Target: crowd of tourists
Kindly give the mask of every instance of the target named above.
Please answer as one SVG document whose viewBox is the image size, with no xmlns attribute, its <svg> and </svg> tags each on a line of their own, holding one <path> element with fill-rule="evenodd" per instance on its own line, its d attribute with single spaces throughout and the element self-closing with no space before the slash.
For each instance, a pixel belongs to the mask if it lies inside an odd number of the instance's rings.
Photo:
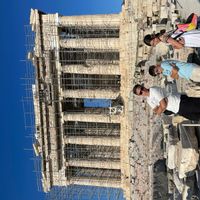
<svg viewBox="0 0 200 200">
<path fill-rule="evenodd" d="M 153 112 L 159 115 L 163 113 L 168 115 L 169 114 L 176 114 L 184 117 L 191 120 L 200 120 L 200 98 L 193 97 L 189 97 L 185 94 L 177 93 L 169 93 L 163 88 L 156 86 L 151 87 L 147 88 L 140 84 L 136 84 L 133 88 L 133 93 L 139 96 L 143 96 L 147 98 L 147 102 L 153 110 Z M 161 42 L 167 45 L 171 45 L 174 49 L 180 49 L 189 47 L 196 48 L 200 48 L 200 17 L 193 13 L 188 18 L 184 24 L 178 24 L 176 30 L 167 32 L 163 30 L 156 34 L 155 33 L 146 35 L 144 38 L 144 42 L 146 45 L 154 47 Z M 149 67 L 149 74 L 154 77 L 162 75 L 169 76 L 174 79 L 183 78 L 196 83 L 200 82 L 200 66 L 195 63 L 191 63 L 183 62 L 176 60 L 163 60 L 160 64 L 156 64 Z"/>
</svg>

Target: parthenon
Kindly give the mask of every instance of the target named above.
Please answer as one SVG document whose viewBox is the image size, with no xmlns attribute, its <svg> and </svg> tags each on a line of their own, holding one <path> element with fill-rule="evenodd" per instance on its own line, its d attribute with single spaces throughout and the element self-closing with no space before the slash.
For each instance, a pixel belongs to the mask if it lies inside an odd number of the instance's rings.
<svg viewBox="0 0 200 200">
<path fill-rule="evenodd" d="M 73 16 L 61 16 L 57 14 L 47 14 L 37 10 L 31 10 L 30 20 L 31 28 L 35 32 L 34 47 L 33 51 L 28 53 L 28 57 L 32 62 L 35 67 L 36 74 L 35 83 L 32 88 L 34 99 L 35 125 L 36 129 L 34 149 L 37 155 L 40 155 L 42 159 L 42 181 L 43 191 L 48 192 L 54 186 L 82 185 L 117 188 L 122 188 L 129 194 L 129 173 L 124 167 L 124 163 L 128 164 L 128 160 L 124 162 L 128 155 L 128 147 L 121 147 L 121 137 L 125 139 L 121 133 L 122 121 L 125 112 L 123 98 L 120 93 L 121 78 L 120 63 L 120 14 L 95 15 Z"/>
<path fill-rule="evenodd" d="M 174 164 L 174 146 L 168 149 L 171 139 L 170 131 L 177 131 L 175 127 L 180 119 L 158 118 L 149 108 L 144 99 L 134 96 L 132 90 L 135 83 L 143 84 L 147 86 L 158 85 L 171 90 L 176 86 L 183 91 L 189 90 L 192 94 L 199 94 L 199 87 L 191 86 L 180 80 L 172 84 L 167 85 L 165 79 L 158 79 L 150 77 L 148 71 L 149 66 L 166 59 L 173 59 L 185 61 L 190 53 L 196 53 L 191 49 L 173 49 L 170 45 L 160 44 L 153 48 L 144 44 L 143 39 L 145 35 L 165 29 L 169 31 L 175 28 L 175 21 L 185 19 L 190 13 L 190 8 L 199 15 L 199 2 L 193 1 L 194 5 L 190 7 L 190 2 L 183 0 L 123 0 L 120 14 L 107 14 L 68 16 L 63 16 L 57 13 L 53 14 L 45 13 L 36 9 L 31 9 L 27 38 L 32 42 L 28 51 L 28 62 L 34 70 L 34 75 L 28 82 L 28 93 L 31 87 L 31 93 L 28 97 L 34 105 L 34 113 L 30 112 L 34 119 L 30 119 L 34 131 L 33 148 L 37 158 L 33 158 L 40 164 L 35 168 L 41 175 L 36 174 L 38 182 L 42 182 L 42 189 L 46 194 L 47 200 L 57 199 L 61 200 L 76 199 L 119 199 L 134 200 L 147 199 L 162 200 L 182 195 L 190 194 L 186 190 L 182 191 L 182 186 L 188 188 L 186 182 L 179 187 L 180 179 L 177 179 L 177 169 L 169 170 L 167 165 Z M 194 166 L 198 160 L 193 159 Z M 111 196 L 113 190 L 118 192 Z"/>
</svg>

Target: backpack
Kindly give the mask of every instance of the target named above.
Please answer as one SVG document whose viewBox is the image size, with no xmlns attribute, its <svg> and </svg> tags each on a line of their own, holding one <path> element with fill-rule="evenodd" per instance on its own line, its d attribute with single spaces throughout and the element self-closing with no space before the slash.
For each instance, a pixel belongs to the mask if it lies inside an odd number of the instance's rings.
<svg viewBox="0 0 200 200">
<path fill-rule="evenodd" d="M 178 24 L 177 27 L 177 31 L 184 32 L 190 31 L 196 29 L 197 27 L 198 20 L 198 16 L 196 14 L 192 13 L 187 19 L 185 24 Z"/>
<path fill-rule="evenodd" d="M 177 27 L 177 28 L 178 29 L 167 32 L 167 36 L 168 35 L 171 37 L 172 36 L 172 38 L 176 40 L 177 39 L 183 34 L 186 32 L 193 30 L 197 28 L 198 20 L 198 16 L 195 14 L 193 13 L 187 18 L 186 23 L 182 24 L 178 24 Z M 171 35 L 174 35 L 172 34 L 176 35 L 174 37 Z"/>
</svg>

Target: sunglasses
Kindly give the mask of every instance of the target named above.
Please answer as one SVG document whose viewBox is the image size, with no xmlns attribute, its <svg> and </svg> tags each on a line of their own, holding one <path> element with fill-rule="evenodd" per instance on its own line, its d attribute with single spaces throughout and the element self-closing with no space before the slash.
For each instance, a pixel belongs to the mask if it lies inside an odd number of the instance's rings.
<svg viewBox="0 0 200 200">
<path fill-rule="evenodd" d="M 144 90 L 144 87 L 141 87 L 140 90 L 139 95 L 142 95 Z"/>
</svg>

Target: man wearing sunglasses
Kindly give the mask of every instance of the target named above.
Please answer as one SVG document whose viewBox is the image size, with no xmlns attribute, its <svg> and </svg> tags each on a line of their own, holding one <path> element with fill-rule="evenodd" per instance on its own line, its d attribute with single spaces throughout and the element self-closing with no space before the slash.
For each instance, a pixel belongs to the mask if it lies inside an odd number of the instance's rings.
<svg viewBox="0 0 200 200">
<path fill-rule="evenodd" d="M 147 102 L 156 114 L 159 115 L 166 112 L 166 111 L 170 111 L 174 113 L 184 117 L 191 120 L 200 120 L 200 98 L 190 97 L 178 93 L 172 94 L 168 94 L 165 90 L 165 89 L 158 87 L 155 86 L 148 89 L 143 86 L 139 84 L 136 84 L 133 89 L 133 93 L 139 96 L 142 96 L 147 98 Z"/>
<path fill-rule="evenodd" d="M 166 75 L 164 76 L 169 76 L 174 79 L 178 79 L 179 77 L 196 82 L 200 82 L 200 66 L 194 63 L 180 62 L 181 61 L 171 60 L 166 60 L 162 62 L 160 63 L 162 64 L 153 65 L 149 67 L 149 74 L 152 76 L 157 76 L 161 74 Z"/>
</svg>

